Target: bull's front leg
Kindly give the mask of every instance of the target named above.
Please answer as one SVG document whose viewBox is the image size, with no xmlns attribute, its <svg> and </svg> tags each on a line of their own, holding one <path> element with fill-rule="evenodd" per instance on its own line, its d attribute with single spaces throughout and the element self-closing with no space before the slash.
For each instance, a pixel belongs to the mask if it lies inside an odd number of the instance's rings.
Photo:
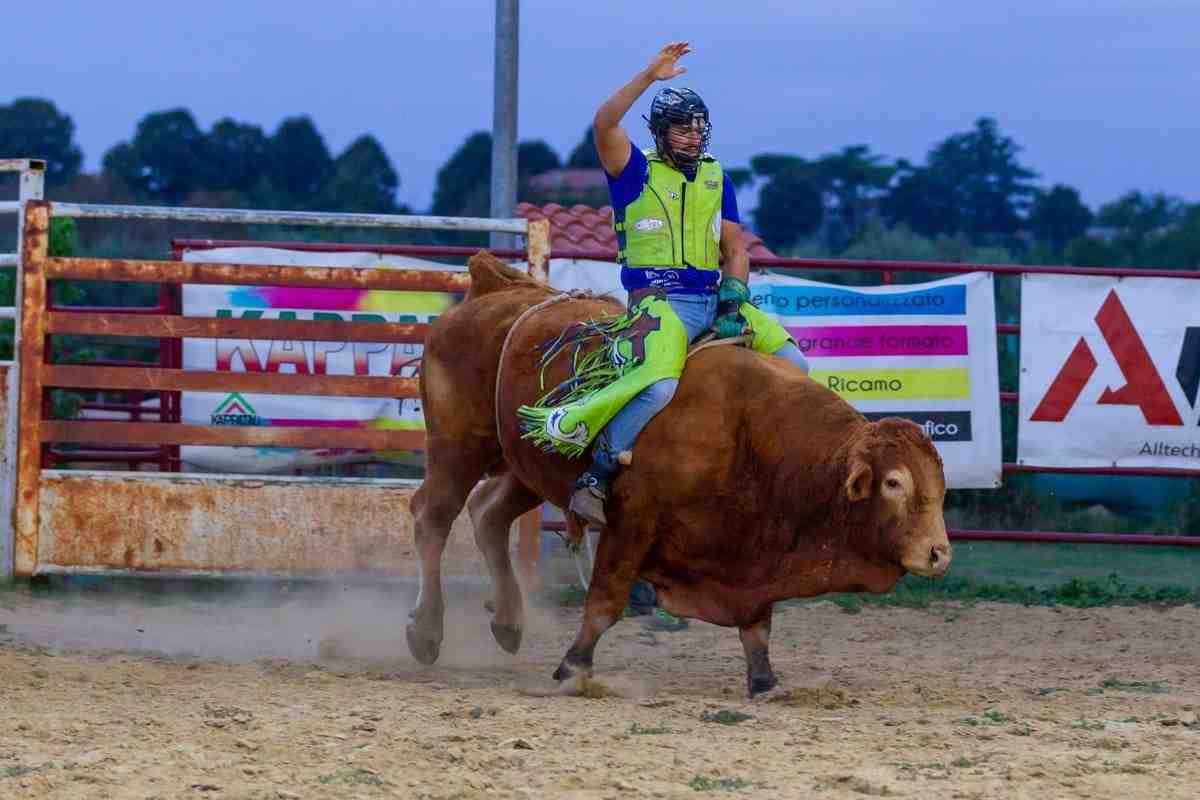
<svg viewBox="0 0 1200 800">
<path fill-rule="evenodd" d="M 747 684 L 749 697 L 753 698 L 771 690 L 779 684 L 770 662 L 768 651 L 771 626 L 772 607 L 768 606 L 765 616 L 750 625 L 739 627 L 739 634 L 744 650 L 747 668 Z"/>
<path fill-rule="evenodd" d="M 591 677 L 594 650 L 602 634 L 621 619 L 639 568 L 652 543 L 650 535 L 624 535 L 610 528 L 601 532 L 591 580 L 585 604 L 582 624 L 576 638 L 553 675 L 554 679 L 560 682 L 572 677 Z"/>
</svg>

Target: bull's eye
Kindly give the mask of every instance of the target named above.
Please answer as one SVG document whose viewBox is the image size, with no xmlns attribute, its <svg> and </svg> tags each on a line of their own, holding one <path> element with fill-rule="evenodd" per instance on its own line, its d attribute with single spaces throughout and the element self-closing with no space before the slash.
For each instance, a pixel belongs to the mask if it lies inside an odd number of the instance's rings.
<svg viewBox="0 0 1200 800">
<path fill-rule="evenodd" d="M 888 478 L 885 482 L 886 487 L 892 489 L 896 489 L 900 488 L 900 481 L 895 478 Z"/>
</svg>

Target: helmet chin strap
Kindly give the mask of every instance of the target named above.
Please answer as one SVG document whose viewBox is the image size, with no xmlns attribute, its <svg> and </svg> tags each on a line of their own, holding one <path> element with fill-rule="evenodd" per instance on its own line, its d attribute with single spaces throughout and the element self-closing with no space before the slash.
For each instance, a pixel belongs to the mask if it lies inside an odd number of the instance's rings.
<svg viewBox="0 0 1200 800">
<path fill-rule="evenodd" d="M 656 145 L 660 156 L 674 167 L 685 174 L 689 180 L 693 177 L 699 161 L 699 156 L 691 157 L 676 151 L 671 147 L 667 138 L 667 133 L 656 137 Z"/>
</svg>

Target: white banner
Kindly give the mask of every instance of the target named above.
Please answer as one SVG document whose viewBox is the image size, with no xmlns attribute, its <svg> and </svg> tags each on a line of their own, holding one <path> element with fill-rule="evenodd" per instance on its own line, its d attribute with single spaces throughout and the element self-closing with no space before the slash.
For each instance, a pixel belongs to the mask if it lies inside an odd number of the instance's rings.
<svg viewBox="0 0 1200 800">
<path fill-rule="evenodd" d="M 788 329 L 810 362 L 811 377 L 830 388 L 871 419 L 892 415 L 911 419 L 926 430 L 943 458 L 949 488 L 997 488 L 1001 482 L 1001 436 L 993 280 L 990 273 L 980 272 L 926 283 L 867 287 L 848 287 L 774 275 L 753 275 L 749 286 L 756 305 L 774 315 Z"/>
<path fill-rule="evenodd" d="M 994 292 L 991 273 L 982 272 L 921 284 L 868 287 L 848 287 L 765 273 L 753 273 L 749 282 L 754 301 L 788 328 L 811 363 L 812 375 L 869 417 L 900 416 L 914 420 L 929 432 L 944 461 L 950 488 L 997 488 L 1001 482 L 1001 442 Z M 556 287 L 609 293 L 624 302 L 618 267 L 608 262 L 556 260 L 551 264 L 551 280 Z"/>
<path fill-rule="evenodd" d="M 1197 390 L 1200 379 L 1200 281 L 1164 278 L 1117 278 L 1025 274 L 1022 282 L 1019 461 L 1029 465 L 1075 467 L 1166 467 L 1200 469 L 1200 430 L 1197 426 Z"/>
<path fill-rule="evenodd" d="M 992 280 L 987 272 L 923 284 L 850 288 L 776 275 L 754 274 L 749 285 L 757 303 L 787 326 L 811 362 L 813 375 L 872 418 L 893 415 L 911 418 L 927 430 L 944 459 L 951 488 L 993 488 L 1000 483 L 1000 443 L 997 364 Z M 188 285 L 184 290 L 184 315 L 428 322 L 450 305 L 453 296 L 436 292 L 380 292 Z M 184 345 L 184 369 L 204 370 L 306 372 L 317 374 L 415 375 L 421 346 L 336 342 L 296 342 L 186 339 Z M 424 428 L 418 401 L 186 392 L 183 396 L 183 421 L 192 424 L 309 425 L 340 427 Z M 339 450 L 308 451 L 258 448 L 184 447 L 183 458 L 187 468 L 231 472 L 277 472 L 315 464 L 363 460 L 363 452 Z M 368 253 L 317 253 L 250 247 L 185 251 L 184 260 L 219 262 L 448 269 L 440 263 Z M 556 259 L 550 264 L 550 282 L 559 289 L 586 289 L 626 300 L 613 263 Z M 420 454 L 390 453 L 390 460 L 419 462 Z"/>
<path fill-rule="evenodd" d="M 213 285 L 185 285 L 183 293 L 184 316 L 284 319 L 323 319 L 427 323 L 451 305 L 454 295 L 440 292 L 410 292 Z M 344 342 L 184 339 L 183 369 L 230 371 L 250 371 L 342 375 L 411 376 L 417 374 L 422 345 Z M 390 429 L 424 429 L 419 400 L 186 392 L 182 394 L 182 421 L 187 424 L 305 426 Z M 366 452 L 344 449 L 302 450 L 276 448 L 182 447 L 181 455 L 186 470 L 271 473 L 324 464 L 365 460 Z M 384 267 L 433 270 L 461 270 L 466 269 L 424 260 L 365 252 L 313 252 L 257 247 L 185 250 L 183 260 L 230 263 L 349 267 Z M 374 453 L 373 458 L 405 463 L 423 463 L 420 452 Z"/>
</svg>

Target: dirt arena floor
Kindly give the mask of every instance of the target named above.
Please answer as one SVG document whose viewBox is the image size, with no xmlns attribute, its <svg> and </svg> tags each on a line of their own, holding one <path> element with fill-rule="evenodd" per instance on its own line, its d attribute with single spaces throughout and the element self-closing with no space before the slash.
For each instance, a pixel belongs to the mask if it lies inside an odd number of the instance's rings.
<svg viewBox="0 0 1200 800">
<path fill-rule="evenodd" d="M 558 695 L 549 677 L 574 633 L 578 608 L 536 608 L 520 656 L 504 655 L 489 638 L 481 586 L 454 586 L 442 660 L 428 669 L 413 662 L 402 640 L 409 590 L 335 587 L 319 592 L 277 586 L 237 600 L 117 597 L 101 591 L 41 599 L 19 591 L 0 592 L 0 798 L 319 798 L 323 797 L 500 798 L 605 798 L 727 796 L 822 798 L 1194 798 L 1200 795 L 1200 608 L 1083 610 L 988 604 L 940 604 L 925 610 L 868 608 L 853 615 L 830 603 L 786 607 L 776 614 L 772 659 L 791 693 L 764 703 L 745 700 L 740 646 L 735 632 L 695 623 L 683 632 L 654 631 L 638 618 L 621 622 L 600 645 L 594 696 Z"/>
</svg>

